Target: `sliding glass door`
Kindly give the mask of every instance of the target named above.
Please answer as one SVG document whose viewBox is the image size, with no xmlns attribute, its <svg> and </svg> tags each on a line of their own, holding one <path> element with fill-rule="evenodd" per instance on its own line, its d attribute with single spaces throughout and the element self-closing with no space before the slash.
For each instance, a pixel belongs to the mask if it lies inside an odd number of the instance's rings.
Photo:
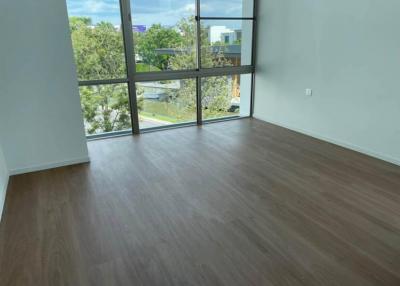
<svg viewBox="0 0 400 286">
<path fill-rule="evenodd" d="M 67 0 L 71 34 L 78 74 L 82 109 L 84 114 L 86 132 L 89 137 L 107 136 L 126 133 L 138 133 L 143 130 L 168 128 L 172 126 L 201 124 L 208 121 L 245 117 L 251 116 L 254 70 L 254 4 L 253 0 L 82 0 Z"/>
</svg>

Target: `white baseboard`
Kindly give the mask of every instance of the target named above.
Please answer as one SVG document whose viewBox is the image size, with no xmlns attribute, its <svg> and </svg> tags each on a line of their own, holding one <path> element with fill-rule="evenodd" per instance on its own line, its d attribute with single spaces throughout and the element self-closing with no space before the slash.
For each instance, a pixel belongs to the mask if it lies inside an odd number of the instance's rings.
<svg viewBox="0 0 400 286">
<path fill-rule="evenodd" d="M 89 157 L 84 157 L 82 158 L 78 158 L 59 162 L 49 163 L 46 164 L 27 167 L 17 169 L 13 169 L 9 171 L 10 176 L 13 175 L 17 175 L 27 173 L 55 168 L 71 165 L 85 163 L 91 162 Z"/>
<path fill-rule="evenodd" d="M 8 186 L 9 176 L 7 176 L 6 180 L 3 186 L 0 186 L 0 222 L 1 224 L 2 215 L 5 203 L 6 193 Z"/>
<path fill-rule="evenodd" d="M 298 128 L 277 122 L 272 121 L 258 116 L 254 116 L 254 118 L 291 130 L 297 132 L 310 136 L 317 139 L 331 143 L 357 152 L 362 153 L 375 158 L 394 164 L 400 166 L 400 159 L 390 157 L 386 155 L 380 154 L 363 147 L 361 147 L 351 143 L 345 142 L 328 137 L 324 136 L 318 134 L 304 129 Z"/>
</svg>

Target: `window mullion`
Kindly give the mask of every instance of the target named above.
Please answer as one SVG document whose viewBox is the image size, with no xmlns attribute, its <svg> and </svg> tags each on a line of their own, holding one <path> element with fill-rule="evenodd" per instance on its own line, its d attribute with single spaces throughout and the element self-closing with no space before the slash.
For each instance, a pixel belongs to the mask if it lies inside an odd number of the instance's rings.
<svg viewBox="0 0 400 286">
<path fill-rule="evenodd" d="M 254 70 L 252 74 L 251 91 L 251 96 L 250 101 L 251 99 L 250 108 L 250 117 L 253 117 L 254 113 L 255 92 L 255 70 L 256 62 L 257 42 L 256 36 L 257 34 L 257 26 L 258 28 L 257 22 L 258 14 L 257 16 L 258 6 L 257 8 L 258 3 L 256 2 L 259 0 L 254 0 L 253 3 L 253 18 L 252 39 L 252 46 L 251 65 L 253 66 Z"/>
<path fill-rule="evenodd" d="M 200 1 L 202 0 L 196 0 L 196 34 L 197 56 L 197 71 L 200 71 L 201 67 L 201 33 L 200 12 Z M 200 125 L 202 124 L 202 107 L 201 96 L 202 98 L 201 91 L 201 77 L 198 75 L 196 78 L 196 100 L 197 120 L 197 124 Z"/>
<path fill-rule="evenodd" d="M 136 88 L 134 77 L 136 70 L 135 56 L 134 47 L 132 27 L 132 23 L 130 5 L 130 0 L 120 0 L 122 23 L 123 37 L 125 52 L 126 62 L 127 66 L 128 84 L 129 97 L 131 113 L 132 124 L 133 134 L 140 134 L 139 123 L 139 117 L 137 105 Z"/>
</svg>

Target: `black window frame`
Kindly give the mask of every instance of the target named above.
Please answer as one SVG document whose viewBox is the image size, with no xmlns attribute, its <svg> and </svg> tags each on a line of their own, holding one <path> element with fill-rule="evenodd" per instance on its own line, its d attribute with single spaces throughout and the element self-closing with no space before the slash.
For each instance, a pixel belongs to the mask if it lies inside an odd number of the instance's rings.
<svg viewBox="0 0 400 286">
<path fill-rule="evenodd" d="M 123 41 L 124 47 L 127 77 L 116 79 L 86 80 L 77 82 L 79 86 L 104 85 L 123 83 L 128 84 L 129 101 L 131 114 L 132 130 L 118 131 L 91 135 L 87 135 L 87 139 L 94 139 L 133 134 L 138 134 L 151 131 L 204 124 L 244 118 L 253 117 L 254 109 L 254 97 L 256 49 L 256 37 L 257 19 L 256 15 L 257 9 L 257 0 L 253 0 L 253 17 L 201 17 L 201 0 L 195 0 L 196 4 L 196 13 L 195 18 L 197 26 L 196 33 L 197 65 L 196 69 L 187 70 L 144 72 L 136 72 L 136 66 L 134 44 L 132 29 L 132 20 L 130 2 L 136 0 L 119 0 L 121 17 Z M 196 86 L 197 120 L 193 123 L 182 123 L 150 128 L 140 129 L 139 124 L 139 114 L 137 106 L 136 84 L 138 82 L 187 79 L 189 78 L 196 79 Z M 201 68 L 201 20 L 248 20 L 252 21 L 252 38 L 251 65 L 221 67 Z M 250 116 L 236 116 L 213 119 L 203 120 L 202 116 L 201 95 L 201 79 L 205 77 L 237 75 L 251 74 L 251 89 Z"/>
</svg>

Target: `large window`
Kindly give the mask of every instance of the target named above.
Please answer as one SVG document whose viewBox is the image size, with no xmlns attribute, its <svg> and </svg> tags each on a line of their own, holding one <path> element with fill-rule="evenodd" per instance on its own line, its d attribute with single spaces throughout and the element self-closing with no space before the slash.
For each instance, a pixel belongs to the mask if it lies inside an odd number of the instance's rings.
<svg viewBox="0 0 400 286">
<path fill-rule="evenodd" d="M 205 121 L 245 117 L 251 116 L 254 69 L 254 0 L 73 0 L 67 0 L 72 41 L 80 88 L 81 102 L 88 137 L 112 135 L 122 133 L 138 133 L 142 130 L 161 128 L 185 124 L 201 124 Z"/>
</svg>

